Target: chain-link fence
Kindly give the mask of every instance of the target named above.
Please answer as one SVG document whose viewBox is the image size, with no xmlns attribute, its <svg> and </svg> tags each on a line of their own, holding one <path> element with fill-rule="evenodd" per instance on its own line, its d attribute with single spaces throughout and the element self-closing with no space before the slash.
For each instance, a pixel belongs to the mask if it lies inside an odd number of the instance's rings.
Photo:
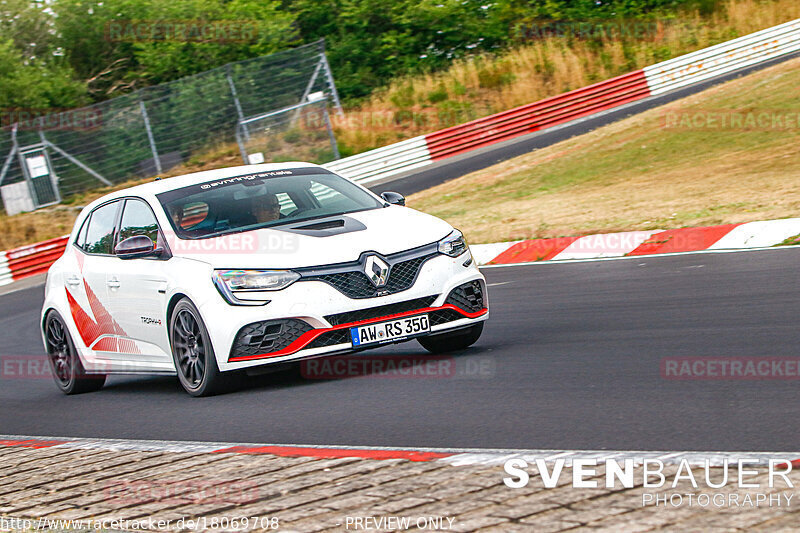
<svg viewBox="0 0 800 533">
<path fill-rule="evenodd" d="M 321 41 L 298 48 L 235 63 L 83 108 L 40 117 L 2 128 L 0 134 L 0 186 L 27 182 L 33 206 L 38 207 L 98 185 L 118 183 L 130 179 L 154 176 L 190 159 L 193 155 L 235 143 L 237 129 L 247 118 L 309 102 L 309 95 L 331 102 L 340 113 L 339 100 Z M 290 152 L 284 148 L 293 144 L 286 139 L 287 131 L 281 130 L 277 143 L 282 149 L 272 151 L 270 141 L 265 141 L 261 150 L 267 161 L 305 158 L 318 162 L 328 162 L 336 157 L 334 148 Z M 45 158 L 51 169 L 47 185 L 39 170 L 32 156 L 26 160 L 25 153 Z M 291 124 L 303 124 L 304 112 L 295 115 Z M 3 190 L 4 203 L 8 204 L 7 193 Z M 319 109 L 319 103 L 308 107 Z"/>
<path fill-rule="evenodd" d="M 260 163 L 268 158 L 272 161 L 330 161 L 339 158 L 338 148 L 327 111 L 327 99 L 320 98 L 278 110 L 246 118 L 238 122 L 236 135 L 243 160 L 250 163 Z"/>
</svg>

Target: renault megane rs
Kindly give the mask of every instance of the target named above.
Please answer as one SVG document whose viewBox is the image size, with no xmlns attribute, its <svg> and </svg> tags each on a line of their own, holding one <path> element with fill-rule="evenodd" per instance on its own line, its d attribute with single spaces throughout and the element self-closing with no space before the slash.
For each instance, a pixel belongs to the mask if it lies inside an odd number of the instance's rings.
<svg viewBox="0 0 800 533">
<path fill-rule="evenodd" d="M 78 217 L 65 252 L 49 270 L 41 319 L 43 338 L 57 386 L 69 394 L 100 389 L 109 374 L 176 373 L 184 389 L 194 397 L 213 394 L 231 373 L 253 367 L 356 351 L 416 338 L 431 353 L 463 349 L 477 342 L 488 314 L 486 286 L 462 234 L 438 218 L 407 208 L 403 196 L 389 192 L 378 195 L 321 167 L 303 162 L 239 167 L 202 172 L 149 183 L 106 195 L 86 207 Z"/>
</svg>

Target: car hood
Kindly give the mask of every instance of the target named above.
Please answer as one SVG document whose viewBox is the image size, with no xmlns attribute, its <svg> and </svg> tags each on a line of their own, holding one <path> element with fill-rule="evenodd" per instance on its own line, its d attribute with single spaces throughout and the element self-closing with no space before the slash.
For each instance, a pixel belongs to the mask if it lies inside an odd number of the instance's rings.
<svg viewBox="0 0 800 533">
<path fill-rule="evenodd" d="M 364 251 L 372 251 L 386 255 L 429 244 L 446 237 L 454 228 L 441 219 L 405 207 L 393 206 L 354 213 L 340 216 L 295 223 L 277 228 L 268 228 L 220 236 L 215 238 L 192 240 L 175 240 L 169 244 L 173 255 L 207 262 L 215 268 L 236 268 L 244 269 L 267 268 L 283 269 L 332 264 L 357 260 Z M 297 230 L 298 227 L 313 225 L 324 221 L 345 221 L 347 230 Z"/>
</svg>

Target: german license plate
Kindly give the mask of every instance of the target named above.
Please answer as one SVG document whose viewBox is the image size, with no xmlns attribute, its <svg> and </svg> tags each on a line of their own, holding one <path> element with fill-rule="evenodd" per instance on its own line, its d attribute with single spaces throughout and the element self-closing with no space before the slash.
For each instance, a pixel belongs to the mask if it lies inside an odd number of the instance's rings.
<svg viewBox="0 0 800 533">
<path fill-rule="evenodd" d="M 410 337 L 429 332 L 430 326 L 428 315 L 424 314 L 358 327 L 354 327 L 350 329 L 353 347 L 357 347 L 372 344 L 379 344 L 407 337 Z"/>
</svg>

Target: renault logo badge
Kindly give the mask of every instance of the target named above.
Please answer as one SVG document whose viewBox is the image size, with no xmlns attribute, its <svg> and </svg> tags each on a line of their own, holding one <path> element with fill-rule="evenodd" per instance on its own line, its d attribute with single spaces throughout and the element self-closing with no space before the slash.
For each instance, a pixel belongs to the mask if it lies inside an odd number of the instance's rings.
<svg viewBox="0 0 800 533">
<path fill-rule="evenodd" d="M 375 255 L 369 255 L 366 259 L 364 266 L 365 273 L 372 283 L 377 287 L 381 287 L 385 285 L 388 279 L 389 265 L 379 257 Z"/>
</svg>

